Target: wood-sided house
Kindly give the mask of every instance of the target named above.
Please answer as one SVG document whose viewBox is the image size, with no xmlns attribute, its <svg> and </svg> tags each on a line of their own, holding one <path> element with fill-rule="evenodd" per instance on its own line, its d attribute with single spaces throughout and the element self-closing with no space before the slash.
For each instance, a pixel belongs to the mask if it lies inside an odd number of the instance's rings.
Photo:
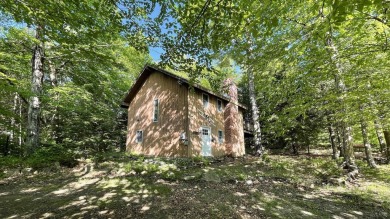
<svg viewBox="0 0 390 219">
<path fill-rule="evenodd" d="M 128 109 L 128 121 L 126 151 L 149 156 L 176 157 L 209 156 L 222 156 L 226 155 L 241 156 L 245 154 L 243 122 L 243 112 L 246 108 L 237 102 L 237 89 L 234 84 L 230 83 L 229 93 L 233 98 L 218 95 L 199 85 L 190 86 L 187 80 L 164 70 L 149 66 L 145 66 L 142 72 L 125 97 L 121 106 Z"/>
</svg>

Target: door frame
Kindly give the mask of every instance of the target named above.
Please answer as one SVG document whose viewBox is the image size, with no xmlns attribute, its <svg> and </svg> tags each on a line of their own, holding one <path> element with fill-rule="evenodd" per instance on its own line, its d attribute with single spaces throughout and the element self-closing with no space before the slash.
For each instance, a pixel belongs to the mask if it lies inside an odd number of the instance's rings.
<svg viewBox="0 0 390 219">
<path fill-rule="evenodd" d="M 211 127 L 207 126 L 202 126 L 201 129 L 201 156 L 212 156 L 212 136 Z M 205 155 L 204 153 L 203 155 L 203 147 L 204 143 L 203 138 L 203 130 L 206 129 L 207 129 L 209 133 L 209 140 L 210 154 Z"/>
</svg>

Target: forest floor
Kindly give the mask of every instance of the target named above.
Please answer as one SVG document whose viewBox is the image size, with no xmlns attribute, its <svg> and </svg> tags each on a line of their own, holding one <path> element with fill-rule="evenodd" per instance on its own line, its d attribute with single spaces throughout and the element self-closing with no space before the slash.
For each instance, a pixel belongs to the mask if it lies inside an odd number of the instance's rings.
<svg viewBox="0 0 390 219">
<path fill-rule="evenodd" d="M 0 218 L 169 218 L 390 218 L 390 165 L 380 165 L 377 170 L 368 169 L 363 161 L 359 162 L 361 168 L 359 178 L 353 182 L 346 182 L 336 163 L 327 156 L 316 154 L 296 156 L 270 154 L 261 159 L 253 157 L 247 157 L 238 159 L 226 158 L 220 160 L 192 159 L 151 159 L 117 154 L 108 156 L 98 163 L 87 160 L 82 162 L 78 167 L 71 169 L 60 169 L 56 171 L 45 171 L 20 174 L 14 173 L 0 180 Z"/>
</svg>

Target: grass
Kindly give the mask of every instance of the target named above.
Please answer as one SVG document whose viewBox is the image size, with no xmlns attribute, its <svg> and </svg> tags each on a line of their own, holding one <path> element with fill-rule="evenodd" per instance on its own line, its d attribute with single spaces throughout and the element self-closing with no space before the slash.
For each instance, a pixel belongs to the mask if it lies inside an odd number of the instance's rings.
<svg viewBox="0 0 390 219">
<path fill-rule="evenodd" d="M 390 165 L 380 165 L 377 170 L 369 169 L 363 162 L 359 161 L 361 176 L 356 182 L 335 184 L 329 179 L 344 179 L 344 175 L 335 162 L 328 157 L 318 156 L 298 156 L 268 155 L 260 159 L 250 157 L 246 158 L 217 160 L 197 158 L 191 159 L 168 159 L 158 158 L 154 159 L 122 154 L 109 154 L 101 157 L 99 163 L 95 160 L 81 162 L 80 166 L 70 169 L 63 169 L 59 172 L 42 172 L 35 174 L 21 174 L 7 175 L 0 183 L 0 218 L 46 217 L 127 218 L 383 218 L 390 217 L 390 175 Z M 212 176 L 210 181 L 206 176 Z"/>
</svg>

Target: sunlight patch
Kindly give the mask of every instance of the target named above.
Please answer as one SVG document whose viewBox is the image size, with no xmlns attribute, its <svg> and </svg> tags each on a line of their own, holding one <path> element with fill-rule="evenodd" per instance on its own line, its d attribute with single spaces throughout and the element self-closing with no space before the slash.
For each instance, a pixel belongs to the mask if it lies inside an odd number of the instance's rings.
<svg viewBox="0 0 390 219">
<path fill-rule="evenodd" d="M 138 194 L 150 194 L 151 192 L 147 189 L 143 189 L 139 191 L 138 190 Z"/>
<path fill-rule="evenodd" d="M 39 188 L 28 188 L 30 189 L 26 189 L 19 191 L 22 193 L 31 193 L 39 190 Z"/>
<path fill-rule="evenodd" d="M 359 211 L 353 211 L 351 212 L 357 215 L 363 216 L 363 212 Z"/>
<path fill-rule="evenodd" d="M 68 204 L 59 208 L 59 209 L 63 210 L 61 209 L 65 209 L 73 206 L 79 206 L 84 205 L 86 204 L 86 200 L 84 199 L 82 200 L 78 200 L 71 202 Z"/>
<path fill-rule="evenodd" d="M 101 201 L 106 201 L 111 198 L 115 196 L 116 195 L 118 194 L 116 193 L 109 192 L 109 193 L 104 194 L 104 196 L 98 199 Z"/>
<path fill-rule="evenodd" d="M 102 210 L 104 211 L 99 211 L 99 214 L 102 215 L 109 213 L 108 212 L 108 210 Z"/>
<path fill-rule="evenodd" d="M 314 216 L 314 214 L 310 212 L 302 210 L 301 209 L 301 213 L 305 215 L 312 216 Z"/>
<path fill-rule="evenodd" d="M 317 197 L 317 196 L 310 194 L 304 194 L 303 197 L 307 199 L 313 199 Z"/>
<path fill-rule="evenodd" d="M 357 218 L 357 217 L 351 214 L 347 213 L 342 213 L 340 214 L 349 218 Z"/>
<path fill-rule="evenodd" d="M 247 194 L 239 192 L 235 192 L 234 195 L 236 196 L 243 197 L 241 196 L 246 196 Z"/>
<path fill-rule="evenodd" d="M 150 206 L 148 205 L 144 205 L 141 209 L 142 212 L 144 212 L 150 209 Z"/>
<path fill-rule="evenodd" d="M 90 210 L 98 208 L 99 207 L 95 205 L 92 205 L 88 206 L 81 208 L 81 210 Z"/>
<path fill-rule="evenodd" d="M 122 197 L 122 201 L 123 200 L 126 202 L 130 202 L 134 200 L 134 197 Z"/>
<path fill-rule="evenodd" d="M 130 185 L 130 182 L 128 180 L 124 179 L 120 180 L 121 179 L 111 179 L 103 181 L 101 183 L 102 188 L 106 189 L 109 188 L 115 188 L 121 185 Z"/>
<path fill-rule="evenodd" d="M 265 209 L 259 205 L 257 204 L 250 207 L 254 208 L 252 209 L 257 209 L 263 211 L 265 211 Z"/>
<path fill-rule="evenodd" d="M 61 189 L 59 190 L 51 192 L 56 195 L 61 195 L 69 193 L 71 191 L 68 189 Z"/>
<path fill-rule="evenodd" d="M 49 212 L 45 213 L 40 217 L 43 218 L 47 218 L 52 217 L 55 215 L 53 213 Z"/>
<path fill-rule="evenodd" d="M 79 213 L 76 213 L 71 216 L 72 218 L 80 216 L 80 217 L 84 215 L 82 214 L 86 214 L 87 212 L 88 211 L 83 211 Z"/>
<path fill-rule="evenodd" d="M 53 194 L 60 195 L 65 195 L 71 192 L 73 191 L 71 190 L 77 190 L 82 188 L 88 185 L 90 185 L 95 183 L 100 180 L 97 178 L 93 179 L 82 179 L 76 182 L 68 183 L 70 184 L 66 185 L 62 188 L 58 190 L 52 192 Z"/>
<path fill-rule="evenodd" d="M 5 196 L 10 194 L 10 192 L 2 192 L 4 193 L 0 193 L 0 196 Z"/>
</svg>

